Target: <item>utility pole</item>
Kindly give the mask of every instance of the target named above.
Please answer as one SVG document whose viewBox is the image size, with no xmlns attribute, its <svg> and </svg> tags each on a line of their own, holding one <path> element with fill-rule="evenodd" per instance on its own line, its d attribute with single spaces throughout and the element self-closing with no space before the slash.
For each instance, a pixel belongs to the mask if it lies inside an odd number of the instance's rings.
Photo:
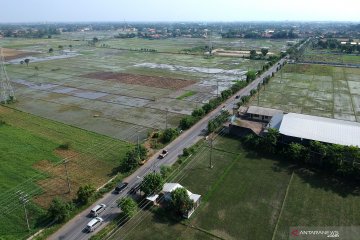
<svg viewBox="0 0 360 240">
<path fill-rule="evenodd" d="M 213 144 L 213 139 L 214 138 L 210 137 L 210 151 L 209 166 L 211 170 L 213 167 L 212 162 L 212 158 Z"/>
<path fill-rule="evenodd" d="M 137 149 L 138 155 L 138 159 L 140 159 L 140 146 L 139 139 L 139 135 L 137 135 Z"/>
<path fill-rule="evenodd" d="M 19 195 L 19 199 L 22 204 L 23 204 L 25 215 L 27 226 L 29 232 L 31 231 L 30 228 L 28 216 L 26 207 L 26 203 L 28 203 L 29 202 L 28 195 L 21 191 L 18 191 L 17 194 Z"/>
<path fill-rule="evenodd" d="M 70 179 L 69 178 L 67 167 L 68 160 L 64 160 L 64 165 L 66 174 L 68 189 L 69 194 L 71 191 Z"/>
<path fill-rule="evenodd" d="M 165 129 L 169 128 L 168 127 L 168 108 L 166 108 L 166 124 Z"/>
</svg>

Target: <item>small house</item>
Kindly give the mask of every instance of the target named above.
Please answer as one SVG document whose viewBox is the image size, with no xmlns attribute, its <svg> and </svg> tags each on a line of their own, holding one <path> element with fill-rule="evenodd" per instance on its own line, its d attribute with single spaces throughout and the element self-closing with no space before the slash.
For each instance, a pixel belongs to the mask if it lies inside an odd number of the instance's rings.
<svg viewBox="0 0 360 240">
<path fill-rule="evenodd" d="M 177 189 L 178 188 L 184 188 L 183 186 L 178 183 L 165 183 L 163 187 L 162 193 L 164 194 L 164 200 L 167 201 L 171 201 L 171 192 Z M 196 194 L 192 193 L 186 189 L 187 192 L 189 197 L 194 203 L 194 208 L 189 211 L 185 214 L 183 216 L 188 219 L 189 218 L 191 217 L 195 210 L 200 204 L 201 195 Z"/>
<path fill-rule="evenodd" d="M 245 112 L 244 109 L 239 109 L 245 116 L 247 118 L 253 120 L 261 121 L 266 122 L 270 122 L 271 119 L 274 115 L 279 114 L 283 114 L 283 111 L 275 109 L 267 108 L 256 106 L 250 106 Z"/>
</svg>

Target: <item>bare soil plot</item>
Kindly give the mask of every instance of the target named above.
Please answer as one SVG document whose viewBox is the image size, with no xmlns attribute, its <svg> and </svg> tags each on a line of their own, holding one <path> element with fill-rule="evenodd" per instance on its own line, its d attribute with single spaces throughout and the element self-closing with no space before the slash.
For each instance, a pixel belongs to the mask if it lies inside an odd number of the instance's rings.
<svg viewBox="0 0 360 240">
<path fill-rule="evenodd" d="M 129 84 L 140 85 L 145 86 L 154 87 L 177 90 L 191 85 L 197 82 L 196 81 L 180 79 L 176 79 L 160 77 L 140 75 L 122 73 L 104 72 L 94 72 L 96 73 L 91 73 L 79 76 L 82 77 L 91 78 L 96 79 L 114 81 Z"/>
<path fill-rule="evenodd" d="M 32 52 L 22 51 L 14 49 L 4 48 L 3 49 L 3 54 L 6 61 L 7 61 L 19 58 L 25 57 L 31 55 L 39 54 L 40 53 Z"/>
</svg>

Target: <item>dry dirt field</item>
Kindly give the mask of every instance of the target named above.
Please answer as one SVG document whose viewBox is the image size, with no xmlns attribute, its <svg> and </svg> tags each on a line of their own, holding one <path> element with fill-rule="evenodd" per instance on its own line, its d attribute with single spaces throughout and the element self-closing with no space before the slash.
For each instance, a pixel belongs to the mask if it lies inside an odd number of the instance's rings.
<svg viewBox="0 0 360 240">
<path fill-rule="evenodd" d="M 165 77 L 150 76 L 130 74 L 123 73 L 103 72 L 94 72 L 96 73 L 91 73 L 80 76 L 80 77 L 96 79 L 104 80 L 108 80 L 122 83 L 129 84 L 139 85 L 151 87 L 156 87 L 168 89 L 178 90 L 196 83 L 196 81 L 180 79 Z"/>
</svg>

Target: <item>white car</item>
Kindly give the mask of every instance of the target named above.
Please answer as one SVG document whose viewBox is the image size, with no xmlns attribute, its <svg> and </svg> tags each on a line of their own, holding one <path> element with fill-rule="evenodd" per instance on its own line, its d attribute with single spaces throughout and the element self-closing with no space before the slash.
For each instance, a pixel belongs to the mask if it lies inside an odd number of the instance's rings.
<svg viewBox="0 0 360 240">
<path fill-rule="evenodd" d="M 97 205 L 92 209 L 91 208 L 90 215 L 90 216 L 95 217 L 100 216 L 98 215 L 106 209 L 106 205 L 104 204 L 99 204 Z"/>
<path fill-rule="evenodd" d="M 103 219 L 99 217 L 97 217 L 93 219 L 87 224 L 86 230 L 89 232 L 92 232 L 99 226 L 103 223 Z"/>
</svg>

